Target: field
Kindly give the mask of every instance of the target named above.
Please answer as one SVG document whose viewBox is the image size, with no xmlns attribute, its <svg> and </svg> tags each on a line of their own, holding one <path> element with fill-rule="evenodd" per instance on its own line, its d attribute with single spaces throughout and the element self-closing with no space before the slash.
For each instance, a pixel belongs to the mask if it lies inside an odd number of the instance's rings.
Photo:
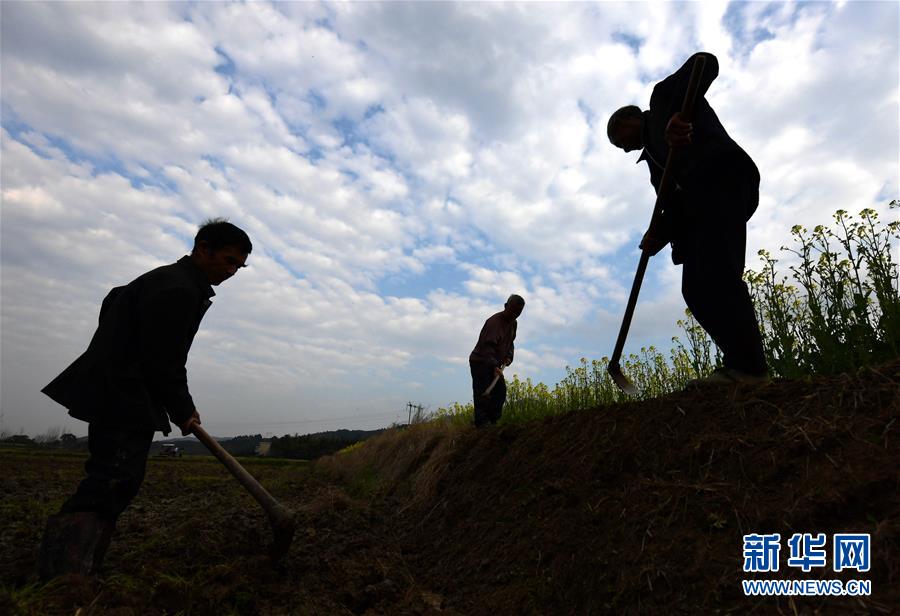
<svg viewBox="0 0 900 616">
<path fill-rule="evenodd" d="M 900 605 L 900 456 L 896 419 L 900 408 L 900 362 L 895 361 L 854 374 L 781 381 L 754 388 L 718 387 L 480 430 L 438 422 L 389 431 L 351 450 L 315 463 L 245 459 L 246 466 L 279 499 L 298 513 L 299 528 L 291 551 L 278 567 L 264 556 L 269 533 L 263 512 L 216 461 L 208 458 L 152 459 L 143 490 L 121 519 L 102 573 L 94 579 L 64 578 L 44 585 L 37 582 L 33 568 L 44 518 L 58 506 L 80 477 L 83 457 L 14 450 L 0 450 L 0 614 L 317 614 L 824 613 L 889 614 Z M 871 533 L 872 569 L 865 574 L 818 570 L 805 574 L 785 566 L 787 546 L 783 547 L 780 577 L 802 579 L 867 579 L 873 584 L 872 597 L 746 598 L 739 580 L 766 575 L 742 573 L 742 535 L 771 532 Z"/>
<path fill-rule="evenodd" d="M 298 512 L 298 530 L 293 550 L 282 567 L 271 566 L 265 553 L 270 531 L 261 509 L 220 464 L 210 457 L 151 458 L 143 490 L 121 518 L 101 575 L 94 579 L 64 578 L 43 586 L 35 581 L 36 552 L 46 516 L 55 511 L 81 477 L 84 455 L 55 455 L 34 451 L 0 450 L 0 466 L 15 472 L 4 472 L 0 504 L 0 554 L 0 579 L 5 587 L 0 594 L 0 614 L 73 614 L 81 606 L 81 614 L 337 614 L 358 612 L 387 593 L 397 593 L 409 585 L 402 577 L 402 561 L 365 503 L 352 499 L 340 488 L 312 477 L 307 462 L 241 458 L 242 463 L 280 500 Z M 398 579 L 394 583 L 386 577 L 388 571 Z"/>
</svg>

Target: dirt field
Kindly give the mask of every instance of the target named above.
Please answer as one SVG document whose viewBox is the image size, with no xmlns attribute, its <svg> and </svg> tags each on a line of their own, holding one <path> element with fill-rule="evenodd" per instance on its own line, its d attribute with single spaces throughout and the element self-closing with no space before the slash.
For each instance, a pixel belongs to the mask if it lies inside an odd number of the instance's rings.
<svg viewBox="0 0 900 616">
<path fill-rule="evenodd" d="M 575 413 L 538 422 L 480 430 L 428 425 L 385 433 L 355 450 L 312 464 L 246 459 L 247 468 L 278 498 L 298 512 L 299 525 L 293 548 L 282 564 L 274 568 L 264 555 L 269 531 L 262 511 L 214 460 L 207 458 L 153 459 L 141 494 L 122 517 L 102 574 L 93 579 L 63 579 L 39 585 L 33 571 L 43 523 L 80 479 L 83 456 L 0 450 L 0 613 L 25 614 L 189 614 L 506 614 L 705 613 L 862 614 L 895 613 L 900 605 L 900 455 L 897 415 L 900 408 L 900 361 L 856 376 L 678 394 L 646 403 Z M 833 573 L 829 567 L 804 574 L 786 567 L 787 538 L 794 532 L 872 534 L 870 573 Z M 776 578 L 866 580 L 872 582 L 872 597 L 746 598 L 739 580 Z M 779 574 L 742 574 L 742 535 L 775 532 L 783 536 Z"/>
<path fill-rule="evenodd" d="M 261 509 L 213 458 L 151 459 L 145 484 L 130 508 L 121 517 L 101 575 L 95 579 L 61 579 L 46 585 L 37 584 L 35 573 L 36 552 L 46 515 L 56 510 L 81 476 L 84 457 L 51 455 L 38 452 L 0 451 L 0 466 L 14 471 L 0 478 L 0 518 L 2 522 L 0 575 L 4 588 L 0 595 L 0 614 L 73 614 L 79 606 L 85 614 L 325 614 L 358 613 L 389 595 L 392 600 L 410 588 L 409 576 L 404 577 L 404 562 L 388 530 L 365 502 L 351 498 L 341 489 L 312 477 L 307 463 L 247 460 L 241 461 L 276 497 L 299 513 L 299 528 L 292 551 L 281 567 L 271 566 L 265 553 L 270 531 Z"/>
</svg>

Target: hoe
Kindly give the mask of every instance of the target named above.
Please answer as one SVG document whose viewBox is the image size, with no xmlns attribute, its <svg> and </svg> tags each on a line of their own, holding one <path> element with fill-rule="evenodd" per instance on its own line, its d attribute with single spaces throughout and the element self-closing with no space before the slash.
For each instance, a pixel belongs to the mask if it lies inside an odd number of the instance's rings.
<svg viewBox="0 0 900 616">
<path fill-rule="evenodd" d="M 481 395 L 486 398 L 488 397 L 498 382 L 502 375 L 499 374 L 494 376 L 494 378 L 486 389 Z M 503 371 L 503 367 L 500 368 L 501 374 Z"/>
<path fill-rule="evenodd" d="M 634 396 L 639 392 L 622 371 L 619 363 L 633 315 L 643 278 L 650 256 L 649 251 L 645 248 L 642 252 L 614 350 L 608 365 L 607 370 L 615 384 L 627 395 Z M 655 228 L 662 211 L 662 207 L 672 190 L 675 148 L 670 148 L 666 161 L 651 220 L 650 228 Z M 694 62 L 685 98 L 682 107 L 681 115 L 685 122 L 690 122 L 700 80 L 705 64 L 705 58 L 701 55 Z"/>
<path fill-rule="evenodd" d="M 270 493 L 245 470 L 237 460 L 233 457 L 200 426 L 195 423 L 190 430 L 232 474 L 257 501 L 267 513 L 274 537 L 269 553 L 272 560 L 277 561 L 286 554 L 291 544 L 295 529 L 295 514 L 276 500 Z"/>
</svg>

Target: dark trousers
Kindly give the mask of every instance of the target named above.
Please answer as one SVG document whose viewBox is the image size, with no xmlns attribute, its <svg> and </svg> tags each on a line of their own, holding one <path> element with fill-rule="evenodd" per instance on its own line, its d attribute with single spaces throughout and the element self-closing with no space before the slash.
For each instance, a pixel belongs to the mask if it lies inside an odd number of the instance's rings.
<svg viewBox="0 0 900 616">
<path fill-rule="evenodd" d="M 473 383 L 474 411 L 474 426 L 479 427 L 489 423 L 494 424 L 500 419 L 506 396 L 506 385 L 502 375 L 488 397 L 482 395 L 493 380 L 495 366 L 487 364 L 470 362 L 470 367 Z"/>
<path fill-rule="evenodd" d="M 688 216 L 683 232 L 682 252 L 683 262 L 682 294 L 693 315 L 723 353 L 723 366 L 754 374 L 766 373 L 767 366 L 757 319 L 747 285 L 743 279 L 746 245 L 746 223 L 757 207 L 759 178 L 755 168 L 726 167 L 711 175 L 694 201 L 697 210 L 693 217 Z"/>
<path fill-rule="evenodd" d="M 87 476 L 78 486 L 76 491 L 62 506 L 60 512 L 75 512 L 82 511 L 95 512 L 105 519 L 115 521 L 137 494 L 145 476 L 148 453 L 154 434 L 154 430 L 103 426 L 91 422 L 89 426 L 89 446 L 90 456 L 85 465 Z"/>
</svg>

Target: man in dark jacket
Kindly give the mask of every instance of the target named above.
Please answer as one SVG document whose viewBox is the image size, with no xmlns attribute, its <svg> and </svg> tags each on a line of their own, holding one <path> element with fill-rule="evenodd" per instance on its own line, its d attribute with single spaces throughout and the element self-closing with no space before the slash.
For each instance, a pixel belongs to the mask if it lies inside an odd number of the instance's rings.
<svg viewBox="0 0 900 616">
<path fill-rule="evenodd" d="M 760 175 L 752 159 L 727 133 L 704 95 L 718 74 L 718 64 L 714 55 L 702 53 L 706 60 L 691 123 L 684 122 L 680 115 L 696 53 L 676 72 L 657 84 L 652 91 L 649 110 L 643 112 L 636 106 L 622 107 L 614 113 L 608 122 L 608 137 L 611 143 L 627 152 L 642 149 L 639 161 L 646 160 L 654 187 L 658 192 L 670 146 L 678 148 L 674 171 L 676 190 L 663 206 L 661 222 L 647 231 L 639 247 L 654 255 L 671 241 L 673 263 L 683 265 L 682 294 L 691 312 L 723 353 L 723 366 L 704 382 L 764 382 L 767 378 L 767 366 L 758 324 L 750 295 L 742 277 L 745 265 L 746 224 L 758 205 Z"/>
<path fill-rule="evenodd" d="M 494 424 L 500 419 L 506 396 L 506 386 L 501 370 L 512 363 L 514 356 L 514 344 L 517 328 L 517 319 L 522 313 L 525 303 L 524 299 L 518 295 L 511 295 L 504 306 L 504 310 L 493 315 L 483 325 L 476 345 L 469 357 L 470 369 L 473 381 L 474 411 L 474 426 L 481 427 L 488 423 Z M 483 395 L 496 376 L 498 381 L 488 396 Z"/>
<path fill-rule="evenodd" d="M 44 580 L 65 573 L 94 573 L 101 562 L 118 517 L 136 495 L 144 477 L 147 457 L 155 430 L 168 434 L 172 422 L 187 436 L 200 419 L 187 385 L 186 364 L 189 348 L 214 294 L 212 287 L 221 283 L 243 268 L 253 245 L 245 232 L 222 219 L 211 220 L 200 226 L 191 255 L 145 273 L 127 285 L 112 289 L 102 303 L 98 327 L 86 351 L 41 391 L 68 409 L 70 415 L 89 423 L 89 458 L 85 465 L 86 476 L 75 492 L 62 506 L 59 513 L 49 518 L 41 547 L 39 573 Z"/>
</svg>

